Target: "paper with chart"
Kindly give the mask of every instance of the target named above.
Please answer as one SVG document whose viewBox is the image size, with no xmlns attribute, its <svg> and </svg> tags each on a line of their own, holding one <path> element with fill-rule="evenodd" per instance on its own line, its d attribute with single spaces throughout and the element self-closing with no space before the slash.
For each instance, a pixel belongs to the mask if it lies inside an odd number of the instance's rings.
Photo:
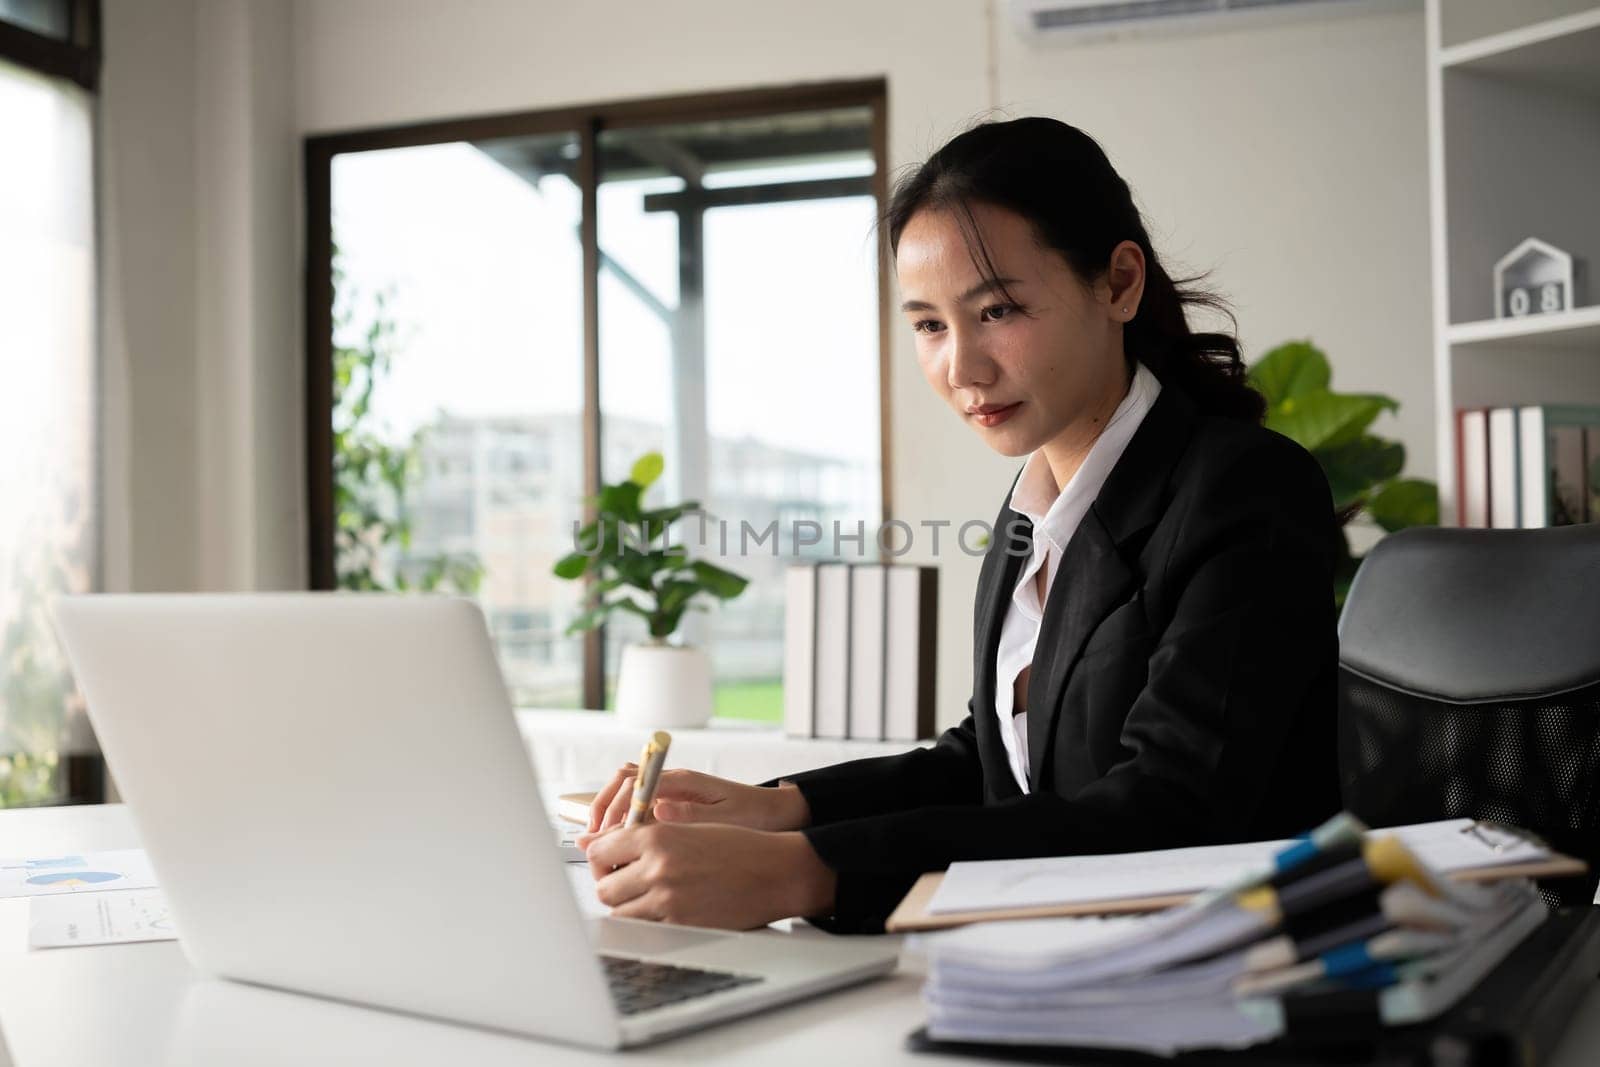
<svg viewBox="0 0 1600 1067">
<path fill-rule="evenodd" d="M 158 883 L 142 849 L 54 855 L 28 859 L 0 859 L 0 897 L 34 896 L 115 890 L 152 888 Z"/>
<path fill-rule="evenodd" d="M 1188 895 L 1226 884 L 1270 865 L 1275 854 L 1293 842 L 1270 841 L 1097 856 L 1073 856 L 953 863 L 926 909 L 932 914 L 1026 908 Z M 1552 855 L 1545 847 L 1502 829 L 1466 818 L 1369 831 L 1373 834 L 1395 834 L 1430 868 L 1447 873 L 1485 867 L 1537 862 Z"/>
<path fill-rule="evenodd" d="M 158 888 L 120 891 L 35 897 L 30 903 L 29 944 L 31 948 L 50 948 L 170 940 L 178 939 L 164 896 Z"/>
</svg>

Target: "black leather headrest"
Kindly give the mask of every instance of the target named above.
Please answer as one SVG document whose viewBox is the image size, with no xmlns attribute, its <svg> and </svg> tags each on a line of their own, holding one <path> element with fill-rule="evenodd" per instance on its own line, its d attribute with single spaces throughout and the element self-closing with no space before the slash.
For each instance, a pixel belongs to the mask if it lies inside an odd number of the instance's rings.
<svg viewBox="0 0 1600 1067">
<path fill-rule="evenodd" d="M 1341 664 L 1373 679 L 1416 693 L 1461 702 L 1553 695 L 1600 680 L 1600 525 L 1581 525 L 1531 530 L 1412 528 L 1385 537 L 1364 559 L 1353 582 L 1339 624 Z"/>
</svg>

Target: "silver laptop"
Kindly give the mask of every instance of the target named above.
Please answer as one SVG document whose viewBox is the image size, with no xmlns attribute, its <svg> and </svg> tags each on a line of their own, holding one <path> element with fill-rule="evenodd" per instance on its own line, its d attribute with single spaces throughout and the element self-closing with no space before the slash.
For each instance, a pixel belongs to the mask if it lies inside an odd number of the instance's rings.
<svg viewBox="0 0 1600 1067">
<path fill-rule="evenodd" d="M 82 596 L 59 599 L 55 617 L 112 773 L 129 807 L 195 967 L 228 978 L 585 1045 L 612 1048 L 645 1042 L 888 972 L 899 954 L 893 941 L 714 931 L 580 915 L 495 658 L 481 611 L 466 599 L 366 594 Z"/>
</svg>

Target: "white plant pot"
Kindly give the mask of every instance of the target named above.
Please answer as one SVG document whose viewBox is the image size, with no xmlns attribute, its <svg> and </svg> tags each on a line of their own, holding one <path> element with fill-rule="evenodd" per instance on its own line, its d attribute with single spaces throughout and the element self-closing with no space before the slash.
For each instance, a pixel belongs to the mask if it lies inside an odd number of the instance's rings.
<svg viewBox="0 0 1600 1067">
<path fill-rule="evenodd" d="M 629 643 L 623 649 L 615 699 L 615 710 L 619 722 L 643 729 L 695 727 L 705 725 L 711 716 L 712 696 L 709 661 L 705 651 L 699 647 L 641 643 Z"/>
</svg>

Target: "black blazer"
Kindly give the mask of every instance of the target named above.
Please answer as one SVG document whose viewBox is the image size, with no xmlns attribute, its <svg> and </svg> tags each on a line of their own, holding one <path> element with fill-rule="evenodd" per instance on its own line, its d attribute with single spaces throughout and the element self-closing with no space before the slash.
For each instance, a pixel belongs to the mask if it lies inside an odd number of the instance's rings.
<svg viewBox="0 0 1600 1067">
<path fill-rule="evenodd" d="M 1003 504 L 978 579 L 975 614 L 973 693 L 966 718 L 929 748 L 791 775 L 809 804 L 814 824 L 804 831 L 821 858 L 839 875 L 835 910 L 819 922 L 838 931 L 876 931 L 918 875 L 958 860 L 1113 852 L 1285 837 L 1308 830 L 1339 808 L 1335 737 L 1337 641 L 1333 574 L 1340 537 L 1328 483 L 1316 460 L 1292 440 L 1257 425 L 1203 414 L 1175 387 L 1162 390 L 1062 554 L 1045 606 L 1027 693 L 1030 793 L 1018 789 L 1001 742 L 994 703 L 996 657 L 1001 626 L 1032 536 L 1030 521 Z"/>
</svg>

